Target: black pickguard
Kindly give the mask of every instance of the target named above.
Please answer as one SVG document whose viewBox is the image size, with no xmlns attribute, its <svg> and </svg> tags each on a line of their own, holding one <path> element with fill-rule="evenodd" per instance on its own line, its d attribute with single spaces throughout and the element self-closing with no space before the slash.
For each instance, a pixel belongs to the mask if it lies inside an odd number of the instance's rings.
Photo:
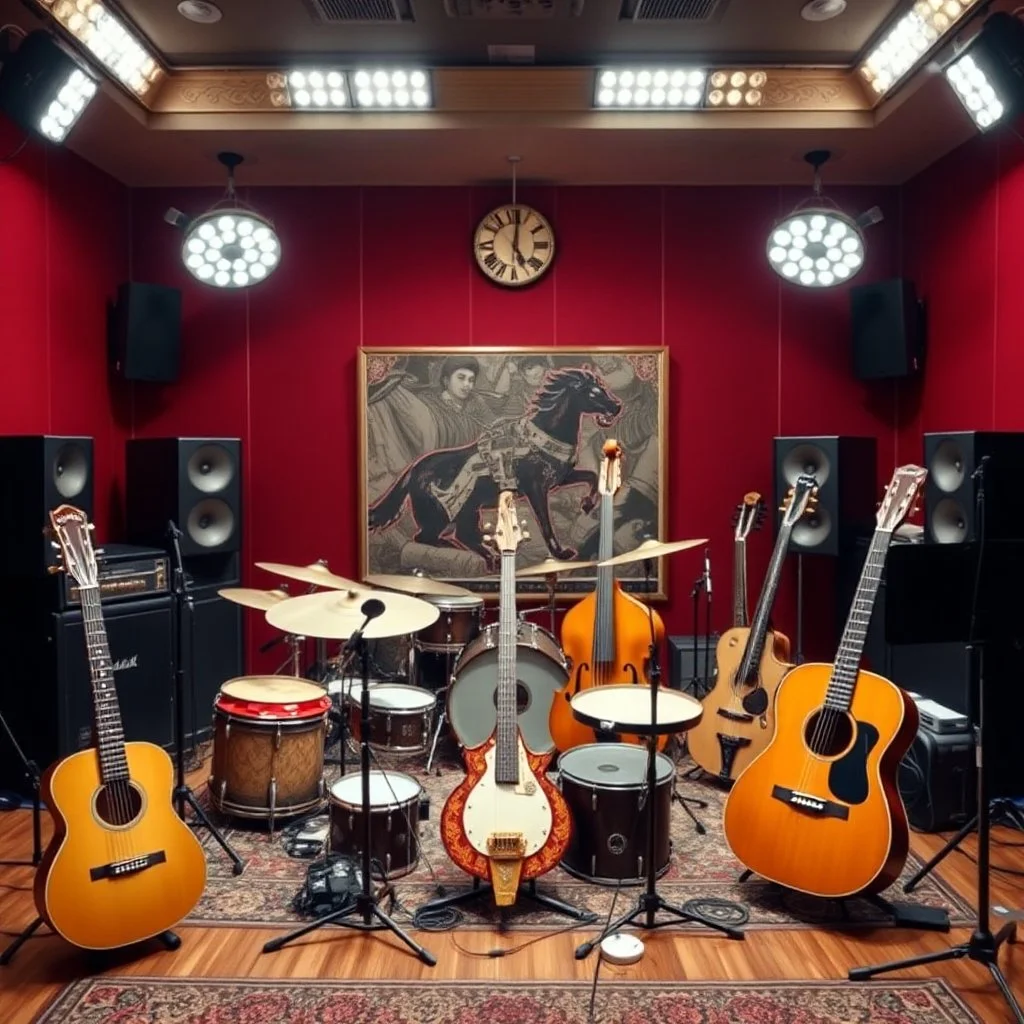
<svg viewBox="0 0 1024 1024">
<path fill-rule="evenodd" d="M 841 758 L 832 764 L 829 773 L 829 789 L 838 800 L 851 805 L 861 804 L 867 799 L 869 788 L 866 766 L 868 756 L 879 740 L 879 732 L 872 724 L 856 720 L 856 738 L 850 750 Z"/>
</svg>

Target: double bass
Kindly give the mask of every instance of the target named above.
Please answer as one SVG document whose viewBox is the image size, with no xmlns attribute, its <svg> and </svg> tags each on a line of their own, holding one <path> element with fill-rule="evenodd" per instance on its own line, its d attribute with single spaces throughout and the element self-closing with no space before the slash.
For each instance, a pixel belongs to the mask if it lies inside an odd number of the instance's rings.
<svg viewBox="0 0 1024 1024">
<path fill-rule="evenodd" d="M 556 747 L 561 753 L 578 746 L 610 738 L 621 742 L 646 744 L 645 738 L 629 735 L 599 736 L 593 728 L 578 721 L 573 715 L 570 701 L 577 693 L 594 686 L 625 684 L 646 684 L 649 665 L 652 616 L 656 643 L 660 649 L 665 637 L 665 628 L 660 616 L 624 590 L 614 576 L 614 568 L 598 566 L 596 589 L 570 608 L 563 618 L 560 641 L 572 668 L 566 687 L 555 694 L 549 718 L 550 731 Z M 601 498 L 600 510 L 599 563 L 613 558 L 614 498 L 622 482 L 622 451 L 618 441 L 605 441 L 598 487 Z M 668 737 L 660 737 L 659 750 L 664 748 Z"/>
</svg>

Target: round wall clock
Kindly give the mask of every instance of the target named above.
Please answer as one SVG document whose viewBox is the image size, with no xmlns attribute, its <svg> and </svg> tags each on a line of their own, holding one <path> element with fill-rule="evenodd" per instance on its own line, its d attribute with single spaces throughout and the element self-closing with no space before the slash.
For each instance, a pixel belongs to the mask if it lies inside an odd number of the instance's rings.
<svg viewBox="0 0 1024 1024">
<path fill-rule="evenodd" d="M 494 209 L 483 218 L 474 233 L 473 242 L 474 257 L 481 270 L 497 284 L 509 287 L 520 287 L 536 281 L 549 269 L 554 254 L 555 244 L 554 234 L 548 221 L 530 206 L 509 203 Z"/>
</svg>

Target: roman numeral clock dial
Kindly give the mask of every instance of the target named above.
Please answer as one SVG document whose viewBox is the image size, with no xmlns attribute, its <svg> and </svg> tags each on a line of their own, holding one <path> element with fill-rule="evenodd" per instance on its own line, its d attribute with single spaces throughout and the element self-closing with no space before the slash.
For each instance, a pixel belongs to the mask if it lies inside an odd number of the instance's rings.
<svg viewBox="0 0 1024 1024">
<path fill-rule="evenodd" d="M 473 241 L 474 257 L 482 272 L 495 283 L 508 287 L 520 287 L 538 280 L 550 268 L 555 246 L 554 234 L 548 221 L 533 208 L 519 204 L 508 204 L 497 208 L 485 216 L 477 227 Z"/>
</svg>

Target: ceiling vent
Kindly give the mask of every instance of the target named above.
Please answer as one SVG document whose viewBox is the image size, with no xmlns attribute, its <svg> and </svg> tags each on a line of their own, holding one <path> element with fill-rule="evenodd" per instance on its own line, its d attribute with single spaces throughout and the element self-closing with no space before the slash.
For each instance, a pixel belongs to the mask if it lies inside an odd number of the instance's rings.
<svg viewBox="0 0 1024 1024">
<path fill-rule="evenodd" d="M 544 20 L 579 16 L 583 6 L 583 0 L 445 0 L 445 9 L 448 16 L 456 19 L 523 21 Z"/>
<path fill-rule="evenodd" d="M 676 21 L 709 22 L 720 19 L 729 0 L 623 0 L 619 20 L 642 21 Z"/>
<path fill-rule="evenodd" d="M 305 0 L 315 21 L 328 24 L 410 22 L 415 21 L 410 0 Z"/>
</svg>

